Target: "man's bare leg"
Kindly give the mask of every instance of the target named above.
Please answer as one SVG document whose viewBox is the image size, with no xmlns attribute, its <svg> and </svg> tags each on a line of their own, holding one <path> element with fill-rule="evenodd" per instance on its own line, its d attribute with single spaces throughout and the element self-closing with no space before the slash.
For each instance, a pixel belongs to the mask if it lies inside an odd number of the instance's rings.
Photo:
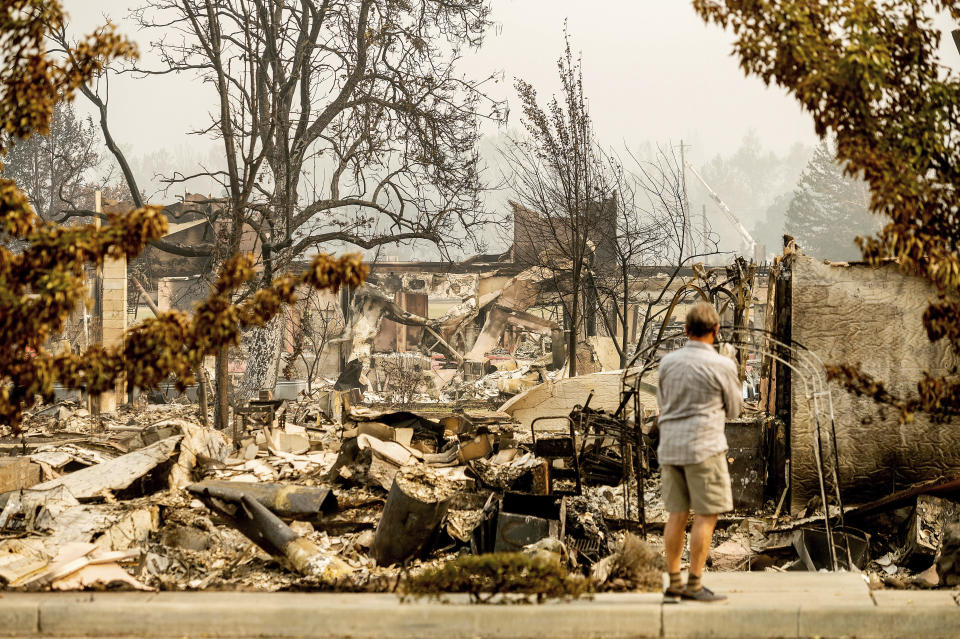
<svg viewBox="0 0 960 639">
<path fill-rule="evenodd" d="M 688 511 L 670 513 L 664 529 L 664 547 L 667 567 L 670 579 L 669 591 L 679 592 L 683 586 L 680 575 L 682 554 L 685 542 L 685 531 L 688 519 Z"/>
<path fill-rule="evenodd" d="M 668 572 L 673 573 L 679 573 L 681 568 L 681 561 L 685 540 L 685 531 L 689 515 L 687 511 L 670 513 L 664 529 L 664 547 Z"/>
<path fill-rule="evenodd" d="M 690 548 L 690 560 L 687 589 L 693 591 L 699 590 L 701 586 L 701 579 L 712 540 L 712 536 L 718 519 L 718 515 L 702 515 L 696 514 L 691 531 Z M 666 543 L 666 531 L 665 533 L 665 545 Z"/>
</svg>

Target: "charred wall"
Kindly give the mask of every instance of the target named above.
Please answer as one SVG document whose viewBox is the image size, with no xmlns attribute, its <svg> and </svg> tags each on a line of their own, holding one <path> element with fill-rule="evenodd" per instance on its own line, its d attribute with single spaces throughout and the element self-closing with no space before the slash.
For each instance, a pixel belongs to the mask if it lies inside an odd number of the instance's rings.
<svg viewBox="0 0 960 639">
<path fill-rule="evenodd" d="M 946 345 L 929 343 L 921 323 L 922 312 L 936 292 L 925 280 L 902 274 L 894 263 L 876 268 L 861 264 L 828 265 L 798 253 L 784 257 L 786 267 L 791 269 L 790 327 L 793 339 L 815 352 L 826 363 L 860 363 L 865 371 L 885 381 L 893 392 L 914 394 L 923 370 L 944 374 L 955 364 Z M 849 504 L 883 496 L 907 484 L 933 479 L 960 470 L 960 431 L 957 424 L 934 424 L 919 414 L 912 423 L 900 424 L 895 410 L 882 408 L 871 399 L 852 395 L 831 382 L 844 496 Z M 804 385 L 796 372 L 791 373 L 790 432 L 792 504 L 795 511 L 819 491 L 813 450 L 815 422 L 808 407 Z M 829 430 L 829 421 L 821 425 Z"/>
</svg>

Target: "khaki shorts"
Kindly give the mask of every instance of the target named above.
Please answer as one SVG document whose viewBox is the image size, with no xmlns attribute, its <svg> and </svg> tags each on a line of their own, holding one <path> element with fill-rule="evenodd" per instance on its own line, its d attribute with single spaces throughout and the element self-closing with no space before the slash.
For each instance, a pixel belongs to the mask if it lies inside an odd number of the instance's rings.
<svg viewBox="0 0 960 639">
<path fill-rule="evenodd" d="M 696 514 L 707 515 L 723 513 L 733 509 L 731 482 L 725 452 L 721 452 L 697 464 L 679 466 L 661 465 L 662 495 L 666 512 L 684 512 L 692 509 Z"/>
</svg>

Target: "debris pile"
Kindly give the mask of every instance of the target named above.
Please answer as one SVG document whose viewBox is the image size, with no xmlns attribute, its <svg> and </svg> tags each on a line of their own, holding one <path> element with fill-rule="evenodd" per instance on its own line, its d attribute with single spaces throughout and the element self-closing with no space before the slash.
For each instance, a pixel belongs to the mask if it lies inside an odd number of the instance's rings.
<svg viewBox="0 0 960 639">
<path fill-rule="evenodd" d="M 378 410 L 352 403 L 352 390 L 332 390 L 339 398 L 338 420 L 331 417 L 330 398 L 290 401 L 261 397 L 236 410 L 227 433 L 205 427 L 195 405 L 131 405 L 112 415 L 96 416 L 68 401 L 31 414 L 23 435 L 0 437 L 0 581 L 6 589 L 77 589 L 115 587 L 166 590 L 221 588 L 262 590 L 327 589 L 432 595 L 466 591 L 479 601 L 490 596 L 547 593 L 569 597 L 592 591 L 659 590 L 662 565 L 659 535 L 667 517 L 661 507 L 654 441 L 631 420 L 591 407 L 591 396 L 562 419 L 553 417 L 525 426 L 503 411 L 442 404 L 416 410 Z M 772 500 L 753 510 L 754 497 L 744 497 L 738 512 L 722 516 L 710 560 L 712 570 L 828 570 L 835 556 L 841 566 L 870 571 L 877 586 L 927 587 L 960 583 L 960 506 L 956 502 L 960 479 L 947 479 L 900 491 L 874 503 L 840 509 L 831 503 L 827 519 L 819 502 L 793 517 L 775 512 Z M 749 418 L 730 427 L 744 429 Z"/>
<path fill-rule="evenodd" d="M 569 433 L 523 433 L 507 413 L 481 408 L 439 406 L 433 411 L 381 411 L 340 400 L 339 420 L 331 417 L 330 400 L 278 401 L 265 394 L 237 409 L 226 433 L 206 427 L 195 406 L 183 404 L 131 404 L 113 415 L 98 415 L 67 401 L 31 414 L 20 437 L 0 437 L 0 580 L 5 588 L 77 589 L 107 587 L 172 590 L 223 588 L 274 590 L 295 588 L 394 591 L 403 577 L 435 569 L 454 557 L 502 552 L 526 553 L 532 558 L 523 570 L 539 570 L 540 560 L 563 558 L 556 571 L 586 577 L 594 564 L 614 552 L 625 533 L 611 529 L 595 494 L 581 491 L 575 463 L 551 453 L 550 441 L 566 438 L 571 452 Z"/>
<path fill-rule="evenodd" d="M 609 590 L 632 591 L 636 590 L 657 591 L 662 587 L 662 575 L 667 565 L 658 549 L 653 548 L 634 535 L 627 534 L 616 552 L 595 564 L 593 568 L 592 577 L 595 583 L 606 586 Z"/>
</svg>

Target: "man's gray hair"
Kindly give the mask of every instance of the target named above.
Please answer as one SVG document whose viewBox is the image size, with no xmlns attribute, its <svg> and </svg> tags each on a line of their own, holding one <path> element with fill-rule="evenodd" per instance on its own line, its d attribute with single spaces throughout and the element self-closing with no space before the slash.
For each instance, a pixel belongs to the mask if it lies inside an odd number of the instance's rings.
<svg viewBox="0 0 960 639">
<path fill-rule="evenodd" d="M 712 332 L 720 323 L 720 318 L 718 313 L 711 304 L 704 302 L 699 302 L 692 307 L 688 312 L 686 316 L 686 328 L 691 335 L 698 337 L 704 336 Z"/>
</svg>

